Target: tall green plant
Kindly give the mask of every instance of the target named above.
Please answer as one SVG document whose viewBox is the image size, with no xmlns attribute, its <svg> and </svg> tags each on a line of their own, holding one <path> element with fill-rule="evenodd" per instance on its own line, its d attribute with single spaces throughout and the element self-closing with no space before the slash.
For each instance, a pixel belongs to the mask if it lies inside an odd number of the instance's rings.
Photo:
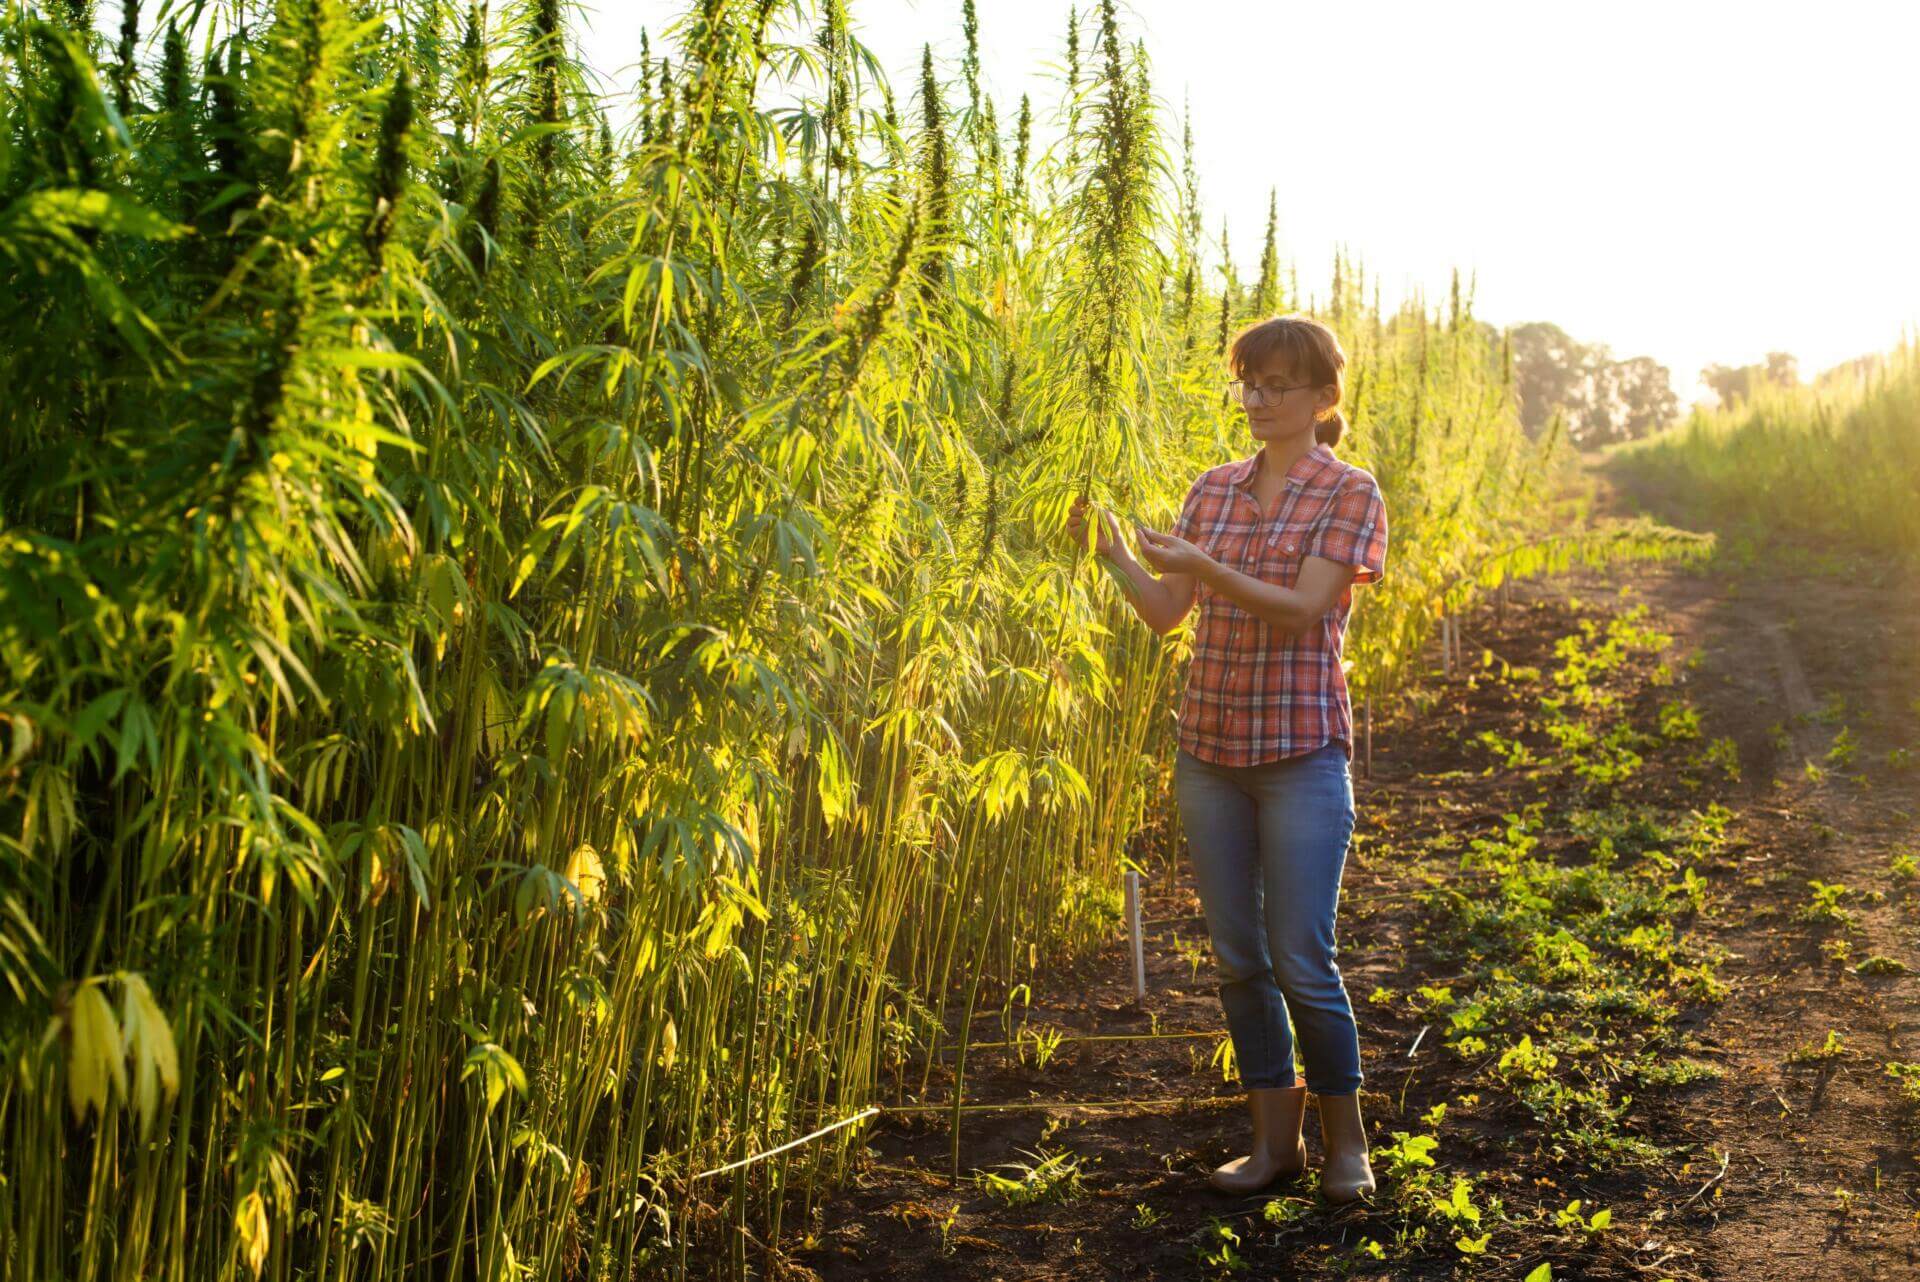
<svg viewBox="0 0 1920 1282">
<path fill-rule="evenodd" d="M 1245 450 L 1220 401 L 1219 351 L 1191 336 L 1238 305 L 1200 263 L 1198 191 L 1189 174 L 1179 221 L 1145 60 L 1106 3 L 1083 75 L 1075 17 L 1064 135 L 1041 146 L 1025 98 L 1008 155 L 985 98 L 956 130 L 928 52 L 911 129 L 838 0 L 702 0 L 643 47 L 636 119 L 610 138 L 566 44 L 569 7 L 281 1 L 249 22 L 139 32 L 133 7 L 104 79 L 84 5 L 53 22 L 10 7 L 0 30 L 0 430 L 0 1166 L 0 1278 L 619 1277 L 752 1271 L 750 1253 L 841 1174 L 871 1106 L 924 1088 L 949 1025 L 1112 930 L 1118 876 L 1160 795 L 1183 640 L 1150 635 L 1057 531 L 1080 489 L 1166 523 L 1195 471 Z M 1390 496 L 1396 567 L 1355 616 L 1354 682 L 1381 697 L 1402 686 L 1438 609 L 1488 576 L 1482 558 L 1525 536 L 1549 464 L 1520 435 L 1494 337 L 1462 313 L 1441 328 L 1416 299 L 1389 317 L 1342 292 L 1354 368 L 1351 448 Z M 1170 231 L 1188 242 L 1177 324 L 1162 289 Z"/>
</svg>

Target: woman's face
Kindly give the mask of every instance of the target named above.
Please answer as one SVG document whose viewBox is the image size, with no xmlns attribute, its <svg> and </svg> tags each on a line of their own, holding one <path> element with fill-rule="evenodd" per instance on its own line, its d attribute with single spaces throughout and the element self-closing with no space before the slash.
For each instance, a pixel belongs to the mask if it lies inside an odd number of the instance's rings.
<svg viewBox="0 0 1920 1282">
<path fill-rule="evenodd" d="M 1304 433 L 1312 435 L 1318 415 L 1334 405 L 1334 388 L 1302 386 L 1303 381 L 1276 362 L 1270 362 L 1256 371 L 1247 371 L 1243 376 L 1249 388 L 1256 386 L 1266 389 L 1258 404 L 1249 403 L 1243 398 L 1242 405 L 1251 435 L 1258 441 L 1280 443 Z"/>
</svg>

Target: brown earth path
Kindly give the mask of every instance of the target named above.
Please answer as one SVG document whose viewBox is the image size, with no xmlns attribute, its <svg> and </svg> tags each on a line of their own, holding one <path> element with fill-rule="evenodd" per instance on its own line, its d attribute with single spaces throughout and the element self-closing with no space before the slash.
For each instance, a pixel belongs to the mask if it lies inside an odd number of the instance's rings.
<svg viewBox="0 0 1920 1282">
<path fill-rule="evenodd" d="M 1890 867 L 1897 854 L 1920 855 L 1920 769 L 1889 764 L 1890 753 L 1920 754 L 1920 589 L 1884 567 L 1787 551 L 1714 573 L 1631 574 L 1642 598 L 1704 657 L 1695 693 L 1716 732 L 1737 739 L 1747 787 L 1739 809 L 1747 872 L 1730 891 L 1717 937 L 1738 955 L 1723 971 L 1734 990 L 1704 1030 L 1719 1045 L 1737 1115 L 1709 1113 L 1709 1147 L 1732 1154 L 1723 1185 L 1757 1193 L 1707 1227 L 1692 1244 L 1708 1277 L 1863 1280 L 1920 1277 L 1920 1183 L 1915 1180 L 1915 1112 L 1885 1064 L 1920 1059 L 1920 892 Z M 1853 923 L 1800 920 L 1815 880 L 1850 888 L 1841 905 Z M 1841 1037 L 1838 1055 L 1794 1061 L 1794 1051 L 1824 1045 L 1830 1030 Z M 1874 957 L 1893 959 L 1915 971 L 1855 969 Z"/>
<path fill-rule="evenodd" d="M 1503 1199 L 1509 1216 L 1488 1255 L 1469 1260 L 1430 1247 L 1375 1264 L 1353 1249 L 1387 1227 L 1367 1207 L 1333 1211 L 1284 1188 L 1238 1203 L 1207 1188 L 1205 1170 L 1239 1150 L 1247 1129 L 1240 1098 L 1209 1060 L 1222 1028 L 1198 906 L 1182 861 L 1148 891 L 1148 1000 L 1134 1004 L 1123 941 L 1038 981 L 1026 1025 L 1104 1036 L 1176 1031 L 1207 1034 L 1187 1039 L 1066 1043 L 1045 1069 L 987 1049 L 969 1059 L 967 1103 L 1001 1106 L 964 1120 L 961 1181 L 949 1180 L 945 1114 L 890 1112 L 870 1134 L 867 1156 L 843 1192 L 770 1254 L 775 1274 L 825 1278 L 1138 1278 L 1226 1276 L 1200 1261 L 1226 1224 L 1247 1277 L 1521 1277 L 1550 1260 L 1555 1278 L 1880 1279 L 1920 1277 L 1920 1122 L 1884 1063 L 1920 1059 L 1920 972 L 1853 969 L 1875 955 L 1920 968 L 1920 892 L 1892 866 L 1902 849 L 1920 857 L 1920 770 L 1896 755 L 1920 751 L 1920 595 L 1828 566 L 1717 566 L 1705 571 L 1632 565 L 1517 586 L 1509 610 L 1483 609 L 1465 620 L 1466 652 L 1551 667 L 1553 642 L 1585 615 L 1642 601 L 1675 643 L 1664 659 L 1702 713 L 1703 732 L 1738 744 L 1741 777 L 1705 790 L 1736 813 L 1697 933 L 1727 949 L 1724 1000 L 1691 1008 L 1679 1022 L 1685 1056 L 1721 1074 L 1640 1095 L 1622 1125 L 1670 1151 L 1669 1158 L 1632 1171 L 1589 1171 L 1498 1096 L 1465 1104 L 1471 1068 L 1437 1054 L 1416 1013 L 1369 1006 L 1368 994 L 1445 981 L 1422 948 L 1423 924 L 1393 842 L 1489 827 L 1528 794 L 1470 743 L 1483 727 L 1513 731 L 1525 716 L 1470 679 L 1436 680 L 1439 703 L 1378 733 L 1373 778 L 1355 781 L 1361 821 L 1341 907 L 1341 966 L 1361 1019 L 1368 1085 L 1363 1097 L 1376 1148 L 1437 1103 L 1449 1102 L 1443 1160 Z M 1046 1150 L 1078 1157 L 1082 1196 L 1023 1207 L 990 1195 L 973 1176 Z M 1651 761 L 1621 802 L 1703 806 L 1660 761 Z M 1616 1229 L 1593 1238 L 1553 1227 L 1552 1212 L 1573 1197 L 1612 1208 Z M 1803 917 L 1814 879 L 1850 888 L 1836 903 L 1849 919 Z M 1085 1100 L 1161 1101 L 1121 1110 L 1062 1106 Z M 975 1029 L 979 1043 L 1000 1037 L 997 1012 Z M 1311 1105 L 1306 1133 L 1315 1168 L 1321 1156 Z M 1652 659 L 1624 675 L 1649 687 Z M 1284 1196 L 1278 1224 L 1262 1206 Z M 1643 705 L 1674 693 L 1641 688 Z"/>
</svg>

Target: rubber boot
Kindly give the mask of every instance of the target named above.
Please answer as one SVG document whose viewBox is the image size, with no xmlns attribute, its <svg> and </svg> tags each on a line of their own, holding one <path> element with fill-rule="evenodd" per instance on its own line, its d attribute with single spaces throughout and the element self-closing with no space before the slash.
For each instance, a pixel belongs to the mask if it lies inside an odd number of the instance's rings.
<svg viewBox="0 0 1920 1282">
<path fill-rule="evenodd" d="M 1251 1154 L 1236 1158 L 1213 1170 L 1208 1180 L 1214 1187 L 1228 1193 L 1248 1193 L 1260 1190 L 1277 1179 L 1297 1175 L 1307 1167 L 1307 1151 L 1302 1134 L 1306 1089 L 1305 1078 L 1298 1078 L 1292 1087 L 1251 1088 L 1248 1092 L 1249 1110 L 1253 1119 L 1254 1139 Z"/>
<path fill-rule="evenodd" d="M 1369 1163 L 1369 1144 L 1360 1110 L 1358 1091 L 1343 1095 L 1317 1095 L 1325 1154 L 1320 1186 L 1324 1198 L 1331 1203 L 1342 1204 L 1370 1196 L 1377 1186 Z"/>
</svg>

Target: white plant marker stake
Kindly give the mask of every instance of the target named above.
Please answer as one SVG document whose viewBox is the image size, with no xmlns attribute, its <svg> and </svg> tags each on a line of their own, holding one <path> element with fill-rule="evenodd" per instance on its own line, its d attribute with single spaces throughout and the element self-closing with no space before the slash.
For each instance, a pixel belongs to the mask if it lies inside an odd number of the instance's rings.
<svg viewBox="0 0 1920 1282">
<path fill-rule="evenodd" d="M 1146 994 L 1145 985 L 1140 882 L 1139 872 L 1129 869 L 1126 873 L 1126 909 L 1129 922 L 1135 999 L 1143 1002 Z"/>
</svg>

